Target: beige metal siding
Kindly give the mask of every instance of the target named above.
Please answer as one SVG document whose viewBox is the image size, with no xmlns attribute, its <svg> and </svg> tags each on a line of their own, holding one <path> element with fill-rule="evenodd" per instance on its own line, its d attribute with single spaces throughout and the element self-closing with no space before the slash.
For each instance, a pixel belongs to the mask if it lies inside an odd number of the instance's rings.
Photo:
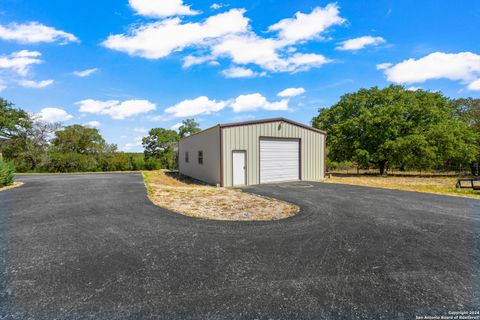
<svg viewBox="0 0 480 320">
<path fill-rule="evenodd" d="M 302 180 L 317 181 L 324 179 L 324 145 L 325 135 L 321 133 L 306 129 L 286 122 L 279 121 L 274 122 L 228 127 L 223 128 L 223 166 L 224 186 L 232 186 L 232 150 L 246 150 L 247 154 L 247 184 L 251 185 L 260 183 L 259 178 L 260 175 L 259 170 L 260 165 L 259 144 L 260 137 L 301 138 L 301 176 Z"/>
<path fill-rule="evenodd" d="M 180 173 L 211 184 L 220 184 L 220 130 L 218 126 L 206 130 L 202 132 L 180 140 L 179 145 L 179 169 Z M 198 151 L 203 151 L 203 165 L 198 164 Z M 185 163 L 185 152 L 189 152 L 189 162 Z"/>
</svg>

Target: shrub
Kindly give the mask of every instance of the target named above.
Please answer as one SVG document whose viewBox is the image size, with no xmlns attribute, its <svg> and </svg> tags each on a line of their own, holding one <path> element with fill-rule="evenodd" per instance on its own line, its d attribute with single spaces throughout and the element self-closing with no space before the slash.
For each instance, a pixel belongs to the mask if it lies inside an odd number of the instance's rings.
<svg viewBox="0 0 480 320">
<path fill-rule="evenodd" d="M 11 184 L 15 181 L 14 176 L 15 170 L 13 165 L 9 163 L 3 162 L 5 161 L 0 160 L 0 187 L 6 186 Z"/>
<path fill-rule="evenodd" d="M 145 170 L 145 161 L 143 153 L 127 153 L 131 170 Z"/>
<path fill-rule="evenodd" d="M 52 172 L 91 172 L 100 171 L 101 169 L 97 161 L 93 155 L 88 155 L 72 152 L 66 153 L 51 153 L 49 156 L 49 161 L 47 171 Z"/>
<path fill-rule="evenodd" d="M 157 170 L 167 168 L 162 164 L 161 160 L 160 160 L 153 158 L 147 158 L 146 157 L 144 166 L 145 170 Z"/>
<path fill-rule="evenodd" d="M 355 165 L 353 162 L 349 161 L 340 161 L 342 162 L 331 161 L 328 157 L 327 160 L 327 166 L 328 170 L 346 170 L 351 169 L 355 167 Z"/>
<path fill-rule="evenodd" d="M 124 153 L 118 152 L 113 152 L 109 153 L 101 154 L 100 158 L 100 162 L 102 171 L 126 171 L 131 170 L 131 169 L 128 156 Z"/>
</svg>

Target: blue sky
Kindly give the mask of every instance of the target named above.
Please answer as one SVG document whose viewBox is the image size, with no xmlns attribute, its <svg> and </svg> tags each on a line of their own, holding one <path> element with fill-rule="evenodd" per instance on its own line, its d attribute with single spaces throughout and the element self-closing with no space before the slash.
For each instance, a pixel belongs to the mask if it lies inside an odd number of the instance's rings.
<svg viewBox="0 0 480 320">
<path fill-rule="evenodd" d="M 381 86 L 397 83 L 412 89 L 440 90 L 450 97 L 480 96 L 480 4 L 477 0 L 449 1 L 314 1 L 258 0 L 254 1 L 142 0 L 91 1 L 31 0 L 2 0 L 0 7 L 0 96 L 48 121 L 62 121 L 65 125 L 79 123 L 98 127 L 108 142 L 117 144 L 122 151 L 141 151 L 140 139 L 148 129 L 155 127 L 171 128 L 186 118 L 196 118 L 204 129 L 218 123 L 276 117 L 285 117 L 308 124 L 320 107 L 330 107 L 344 94 L 355 91 L 362 87 Z"/>
</svg>

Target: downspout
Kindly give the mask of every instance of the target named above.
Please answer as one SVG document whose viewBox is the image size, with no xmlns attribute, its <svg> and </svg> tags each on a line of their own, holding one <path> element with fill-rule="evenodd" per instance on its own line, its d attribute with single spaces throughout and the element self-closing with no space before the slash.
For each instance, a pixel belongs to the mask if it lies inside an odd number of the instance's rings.
<svg viewBox="0 0 480 320">
<path fill-rule="evenodd" d="M 327 135 L 325 132 L 324 137 L 324 145 L 323 143 L 324 151 L 323 149 L 324 155 L 324 164 L 323 162 L 324 168 L 323 167 L 324 174 L 323 179 L 326 179 L 327 171 Z"/>
<path fill-rule="evenodd" d="M 224 187 L 224 183 L 223 166 L 223 129 L 220 125 L 219 127 L 220 145 L 220 187 Z"/>
<path fill-rule="evenodd" d="M 177 149 L 176 156 L 177 168 L 176 168 L 179 173 L 180 173 L 180 138 L 177 142 Z"/>
</svg>

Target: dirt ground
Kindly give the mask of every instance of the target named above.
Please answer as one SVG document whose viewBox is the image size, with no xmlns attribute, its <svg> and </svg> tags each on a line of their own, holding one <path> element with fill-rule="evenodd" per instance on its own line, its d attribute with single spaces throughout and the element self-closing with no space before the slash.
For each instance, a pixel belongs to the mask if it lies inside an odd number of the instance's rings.
<svg viewBox="0 0 480 320">
<path fill-rule="evenodd" d="M 242 190 L 230 188 L 221 188 L 207 185 L 180 175 L 178 173 L 161 170 L 162 171 L 150 171 L 142 173 L 148 190 L 150 200 L 156 205 L 187 216 L 216 220 L 245 221 L 256 221 L 277 220 L 291 217 L 299 212 L 299 208 L 296 206 L 283 201 L 251 194 L 243 192 Z"/>
<path fill-rule="evenodd" d="M 475 191 L 471 189 L 457 189 L 455 186 L 457 178 L 447 177 L 397 177 L 389 176 L 385 177 L 379 176 L 369 176 L 365 175 L 351 176 L 337 176 L 333 175 L 331 178 L 327 178 L 324 182 L 331 183 L 335 183 L 373 187 L 390 189 L 414 191 L 429 193 L 442 194 L 480 199 L 480 191 Z"/>
</svg>

